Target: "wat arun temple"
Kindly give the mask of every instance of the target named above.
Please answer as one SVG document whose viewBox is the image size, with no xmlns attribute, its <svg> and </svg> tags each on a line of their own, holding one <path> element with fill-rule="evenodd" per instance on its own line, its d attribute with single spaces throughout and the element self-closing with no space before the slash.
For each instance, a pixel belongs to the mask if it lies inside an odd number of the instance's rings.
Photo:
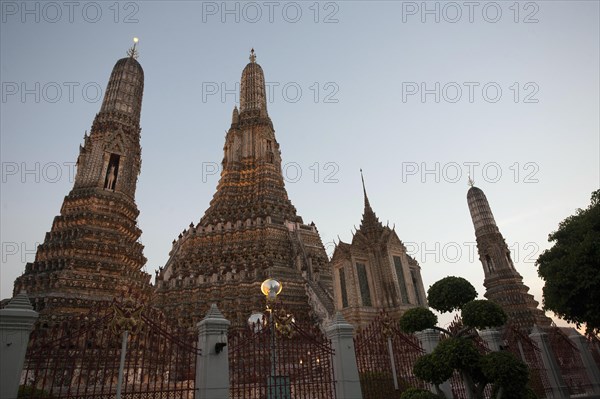
<svg viewBox="0 0 600 399">
<path fill-rule="evenodd" d="M 265 300 L 260 291 L 261 283 L 268 278 L 278 279 L 285 287 L 278 300 L 295 318 L 323 326 L 339 311 L 351 323 L 358 327 L 366 326 L 382 311 L 396 318 L 412 307 L 428 305 L 419 263 L 409 255 L 394 229 L 382 224 L 371 207 L 363 179 L 364 207 L 361 224 L 350 243 L 339 242 L 329 259 L 315 223 L 305 224 L 287 194 L 281 168 L 283 155 L 276 138 L 274 125 L 268 112 L 264 72 L 253 49 L 241 76 L 239 109 L 234 107 L 225 139 L 221 176 L 209 207 L 203 215 L 189 215 L 199 223 L 187 226 L 173 242 L 168 261 L 156 273 L 154 281 L 143 269 L 146 262 L 140 240 L 142 232 L 137 226 L 138 209 L 135 200 L 136 185 L 141 166 L 140 123 L 144 85 L 144 73 L 134 46 L 125 57 L 117 61 L 110 76 L 101 107 L 80 147 L 74 183 L 42 244 L 38 246 L 34 262 L 27 264 L 23 273 L 14 283 L 14 295 L 25 291 L 42 318 L 57 319 L 87 312 L 97 304 L 110 302 L 117 298 L 129 298 L 162 311 L 173 324 L 182 328 L 194 328 L 214 302 L 233 326 L 244 326 L 249 315 L 264 308 Z M 487 296 L 503 306 L 516 325 L 529 329 L 535 324 L 548 325 L 550 321 L 537 306 L 514 266 L 482 190 L 470 188 L 468 202 L 476 231 L 478 246 L 486 277 Z M 342 229 L 352 225 L 349 221 Z"/>
</svg>

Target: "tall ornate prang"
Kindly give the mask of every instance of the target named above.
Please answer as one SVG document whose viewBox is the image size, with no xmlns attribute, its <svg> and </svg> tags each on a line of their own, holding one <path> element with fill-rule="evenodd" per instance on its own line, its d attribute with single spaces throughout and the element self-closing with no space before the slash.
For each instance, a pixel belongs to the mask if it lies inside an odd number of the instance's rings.
<svg viewBox="0 0 600 399">
<path fill-rule="evenodd" d="M 250 58 L 251 62 L 247 64 L 242 73 L 240 88 L 240 109 L 234 108 L 231 126 L 226 136 L 221 178 L 209 208 L 199 223 L 203 226 L 228 221 L 234 223 L 239 220 L 271 217 L 282 223 L 284 220 L 302 223 L 302 219 L 296 215 L 296 210 L 288 198 L 281 171 L 281 154 L 271 119 L 268 117 L 264 73 L 257 61 L 253 50 Z"/>
<path fill-rule="evenodd" d="M 244 324 L 250 314 L 263 308 L 263 299 L 260 293 L 260 284 L 267 277 L 277 278 L 286 286 L 284 293 L 280 299 L 286 308 L 299 318 L 324 321 L 332 315 L 331 279 L 326 253 L 315 225 L 305 225 L 288 198 L 281 169 L 281 153 L 267 109 L 264 73 L 252 49 L 250 60 L 242 72 L 241 83 L 240 109 L 234 108 L 230 128 L 226 135 L 221 176 L 209 208 L 197 224 L 191 223 L 173 243 L 169 260 L 157 275 L 157 305 L 180 324 L 191 327 L 203 317 L 211 303 L 215 303 L 233 324 L 233 328 Z"/>
<path fill-rule="evenodd" d="M 145 297 L 150 294 L 150 276 L 142 270 L 146 260 L 143 254 L 143 246 L 139 241 L 142 232 L 137 225 L 138 210 L 134 199 L 137 181 L 141 166 L 140 119 L 144 81 L 143 69 L 134 56 L 135 50 L 128 57 L 118 60 L 112 71 L 100 111 L 95 118 L 89 135 L 85 134 L 77 162 L 77 169 L 73 189 L 65 198 L 59 216 L 55 217 L 51 230 L 37 250 L 35 261 L 27 264 L 24 274 L 15 281 L 14 292 L 27 291 L 36 309 L 44 314 L 58 315 L 83 312 L 99 301 L 109 301 L 122 294 Z"/>
<path fill-rule="evenodd" d="M 529 292 L 529 288 L 523 284 L 522 277 L 516 270 L 507 245 L 497 226 L 487 199 L 483 191 L 471 183 L 467 195 L 468 204 L 475 230 L 476 240 L 480 259 L 483 266 L 485 278 L 484 283 L 486 290 L 485 297 L 497 303 L 505 310 L 511 323 L 518 328 L 530 331 L 534 325 L 542 326 L 550 326 L 551 320 L 538 307 L 538 303 Z"/>
<path fill-rule="evenodd" d="M 349 322 L 358 327 L 366 326 L 383 310 L 397 319 L 408 309 L 418 306 L 427 306 L 426 298 L 420 271 L 420 267 L 416 260 L 409 256 L 404 245 L 394 230 L 382 225 L 371 206 L 367 194 L 361 169 L 364 199 L 364 209 L 360 227 L 353 236 L 351 244 L 339 242 L 334 251 L 331 261 L 334 284 L 334 298 L 336 310 L 340 311 Z"/>
</svg>

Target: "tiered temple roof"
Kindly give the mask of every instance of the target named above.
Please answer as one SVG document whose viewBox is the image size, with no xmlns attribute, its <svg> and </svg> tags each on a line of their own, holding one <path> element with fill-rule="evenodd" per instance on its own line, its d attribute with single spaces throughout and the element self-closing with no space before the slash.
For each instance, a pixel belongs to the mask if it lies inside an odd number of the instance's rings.
<svg viewBox="0 0 600 399">
<path fill-rule="evenodd" d="M 260 291 L 260 283 L 268 277 L 277 278 L 283 285 L 283 291 L 279 298 L 283 306 L 300 318 L 324 322 L 333 310 L 331 299 L 331 280 L 327 256 L 315 225 L 305 225 L 287 195 L 281 169 L 281 153 L 267 108 L 264 74 L 252 50 L 249 62 L 242 72 L 241 84 L 240 109 L 234 108 L 231 126 L 226 136 L 220 181 L 209 207 L 198 223 L 193 223 L 174 241 L 169 260 L 157 275 L 157 305 L 183 326 L 192 326 L 202 318 L 212 303 L 216 303 L 221 311 L 236 325 L 244 324 L 252 312 L 264 310 L 264 298 Z"/>
<path fill-rule="evenodd" d="M 371 207 L 363 179 L 364 209 L 360 226 L 353 236 L 351 243 L 339 242 L 336 246 L 331 261 L 334 278 L 335 308 L 344 314 L 345 319 L 357 326 L 367 326 L 383 309 L 394 318 L 399 318 L 406 310 L 416 306 L 427 306 L 426 299 L 419 266 L 415 259 L 406 253 L 406 248 L 393 229 L 382 224 Z"/>
</svg>

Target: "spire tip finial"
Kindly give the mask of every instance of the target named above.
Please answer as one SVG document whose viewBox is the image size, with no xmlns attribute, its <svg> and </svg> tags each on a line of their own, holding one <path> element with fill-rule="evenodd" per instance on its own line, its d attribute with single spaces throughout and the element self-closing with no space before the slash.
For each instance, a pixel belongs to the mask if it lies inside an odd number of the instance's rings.
<svg viewBox="0 0 600 399">
<path fill-rule="evenodd" d="M 360 171 L 361 175 L 361 179 L 363 188 L 364 199 L 365 207 L 368 208 L 366 207 L 370 208 L 370 205 L 366 190 L 365 182 L 364 180 L 363 171 L 361 167 Z"/>
<path fill-rule="evenodd" d="M 139 55 L 139 54 L 136 48 L 138 41 L 139 43 L 139 39 L 138 37 L 134 37 L 133 40 L 134 43 L 132 47 L 127 51 L 127 55 L 131 58 L 137 59 Z"/>
<path fill-rule="evenodd" d="M 365 196 L 365 200 L 367 196 L 366 193 L 366 189 L 364 180 L 363 171 L 361 167 L 360 170 L 361 178 L 362 182 L 363 190 Z"/>
<path fill-rule="evenodd" d="M 250 56 L 249 58 L 252 63 L 255 63 L 256 61 L 256 56 L 254 48 L 253 49 L 252 47 Z"/>
<path fill-rule="evenodd" d="M 469 174 L 468 179 L 468 184 L 470 187 L 474 187 L 474 181 Z"/>
</svg>

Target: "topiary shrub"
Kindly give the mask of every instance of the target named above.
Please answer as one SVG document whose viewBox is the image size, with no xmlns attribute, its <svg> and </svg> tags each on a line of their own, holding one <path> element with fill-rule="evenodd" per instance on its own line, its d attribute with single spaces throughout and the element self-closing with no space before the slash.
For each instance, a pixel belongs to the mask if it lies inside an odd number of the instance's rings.
<svg viewBox="0 0 600 399">
<path fill-rule="evenodd" d="M 418 307 L 407 310 L 399 321 L 399 328 L 406 333 L 412 333 L 426 329 L 433 328 L 436 326 L 438 320 L 436 315 L 428 309 L 422 307 Z"/>
<path fill-rule="evenodd" d="M 476 329 L 502 326 L 506 322 L 507 316 L 501 307 L 495 303 L 487 300 L 476 300 L 477 294 L 473 286 L 464 278 L 449 276 L 433 284 L 428 291 L 428 302 L 431 307 L 441 312 L 460 310 L 462 314 L 462 324 L 452 329 L 445 329 L 435 325 L 437 318 L 428 308 L 417 308 L 409 310 L 400 318 L 399 325 L 402 330 L 409 333 L 435 328 L 446 336 L 431 353 L 418 359 L 413 368 L 414 374 L 421 379 L 432 384 L 433 388 L 441 395 L 440 385 L 451 377 L 455 371 L 459 372 L 464 384 L 467 395 L 478 398 L 483 396 L 486 387 L 491 384 L 495 396 L 504 399 L 531 399 L 527 385 L 528 375 L 526 366 L 504 354 L 492 354 L 483 356 L 474 344 L 474 339 L 478 337 Z"/>
<path fill-rule="evenodd" d="M 482 329 L 501 326 L 505 324 L 507 319 L 507 315 L 499 305 L 494 302 L 487 300 L 474 300 L 467 303 L 462 307 L 461 312 L 463 323 L 468 326 L 474 327 L 478 329 Z"/>
<path fill-rule="evenodd" d="M 477 297 L 477 293 L 475 289 L 466 279 L 459 277 L 449 276 L 438 281 L 431 286 L 428 291 L 428 298 L 429 306 L 443 313 L 461 309 L 463 305 L 473 300 Z"/>
</svg>

